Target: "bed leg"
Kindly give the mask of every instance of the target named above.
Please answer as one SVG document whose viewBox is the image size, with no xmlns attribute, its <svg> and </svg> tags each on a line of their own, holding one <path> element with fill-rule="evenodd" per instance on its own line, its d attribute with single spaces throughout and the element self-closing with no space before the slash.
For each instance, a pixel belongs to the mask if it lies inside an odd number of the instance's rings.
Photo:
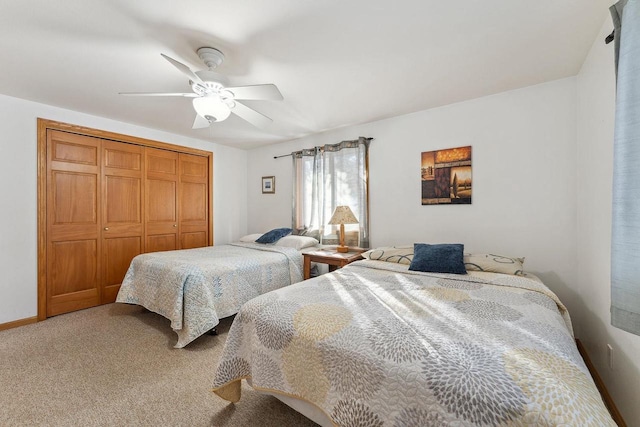
<svg viewBox="0 0 640 427">
<path fill-rule="evenodd" d="M 218 332 L 216 327 L 215 327 L 208 331 L 209 336 L 210 335 L 218 335 Z"/>
</svg>

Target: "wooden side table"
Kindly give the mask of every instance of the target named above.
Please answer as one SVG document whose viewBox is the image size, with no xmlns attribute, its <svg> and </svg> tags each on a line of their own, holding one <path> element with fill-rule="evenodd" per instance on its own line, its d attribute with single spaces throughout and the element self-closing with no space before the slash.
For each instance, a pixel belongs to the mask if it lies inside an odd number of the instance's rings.
<svg viewBox="0 0 640 427">
<path fill-rule="evenodd" d="M 363 259 L 362 255 L 360 255 L 368 249 L 350 248 L 348 253 L 338 253 L 335 248 L 328 248 L 313 251 L 303 252 L 304 264 L 304 279 L 310 279 L 311 262 L 315 262 L 319 263 L 328 264 L 330 272 L 342 267 L 352 262 Z"/>
</svg>

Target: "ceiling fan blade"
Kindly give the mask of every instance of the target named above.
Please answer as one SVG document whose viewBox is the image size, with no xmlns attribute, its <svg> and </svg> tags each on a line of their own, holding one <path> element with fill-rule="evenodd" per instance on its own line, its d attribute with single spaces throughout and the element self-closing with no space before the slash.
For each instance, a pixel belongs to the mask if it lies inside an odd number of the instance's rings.
<svg viewBox="0 0 640 427">
<path fill-rule="evenodd" d="M 192 129 L 198 129 L 205 128 L 210 126 L 210 122 L 209 121 L 198 114 L 197 113 L 193 124 Z"/>
<path fill-rule="evenodd" d="M 179 70 L 190 78 L 193 82 L 204 83 L 189 67 L 182 63 L 174 59 L 173 59 L 166 55 L 161 53 L 162 56 Z"/>
<path fill-rule="evenodd" d="M 263 84 L 257 85 L 231 87 L 224 88 L 234 94 L 234 99 L 247 100 L 283 100 L 283 96 L 274 84 Z"/>
<path fill-rule="evenodd" d="M 175 97 L 181 97 L 194 98 L 198 96 L 197 94 L 193 93 L 171 93 L 149 92 L 120 92 L 119 95 L 130 96 L 151 96 L 160 97 L 164 96 Z"/>
<path fill-rule="evenodd" d="M 231 110 L 232 112 L 253 125 L 259 128 L 264 128 L 272 123 L 272 119 L 241 103 L 236 101 L 234 106 Z"/>
</svg>

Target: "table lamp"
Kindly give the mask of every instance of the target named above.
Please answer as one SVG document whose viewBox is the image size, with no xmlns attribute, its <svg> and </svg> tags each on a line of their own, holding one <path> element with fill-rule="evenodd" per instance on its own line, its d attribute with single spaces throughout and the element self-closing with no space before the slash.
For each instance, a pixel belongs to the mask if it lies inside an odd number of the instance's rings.
<svg viewBox="0 0 640 427">
<path fill-rule="evenodd" d="M 337 248 L 337 252 L 344 253 L 348 252 L 349 248 L 344 245 L 344 224 L 357 224 L 358 220 L 357 219 L 349 207 L 350 206 L 337 206 L 328 224 L 333 225 L 340 225 L 340 243 Z"/>
</svg>

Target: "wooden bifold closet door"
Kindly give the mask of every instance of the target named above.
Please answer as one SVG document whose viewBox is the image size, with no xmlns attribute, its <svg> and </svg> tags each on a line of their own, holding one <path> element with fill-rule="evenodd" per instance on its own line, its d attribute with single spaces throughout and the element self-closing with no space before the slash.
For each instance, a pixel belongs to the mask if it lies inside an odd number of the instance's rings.
<svg viewBox="0 0 640 427">
<path fill-rule="evenodd" d="M 115 301 L 121 283 L 132 259 L 137 255 L 146 252 L 201 247 L 210 244 L 210 227 L 209 158 L 200 156 L 57 130 L 46 129 L 46 317 L 90 307 Z"/>
<path fill-rule="evenodd" d="M 100 140 L 56 131 L 47 133 L 47 317 L 100 304 L 102 272 L 98 264 L 102 255 L 100 226 L 101 206 L 101 157 Z"/>
<path fill-rule="evenodd" d="M 144 147 L 112 141 L 102 141 L 103 167 L 101 176 L 102 180 L 102 262 L 102 296 L 101 303 L 114 302 L 123 279 L 131 261 L 134 257 L 144 251 L 144 238 L 143 205 L 145 189 L 143 176 L 144 164 Z"/>
<path fill-rule="evenodd" d="M 179 212 L 180 248 L 185 249 L 207 246 L 208 237 L 209 199 L 209 179 L 207 159 L 201 156 L 179 153 L 179 199 L 178 206 Z"/>
<path fill-rule="evenodd" d="M 201 156 L 171 152 L 165 150 L 146 148 L 146 252 L 150 252 L 193 248 L 206 246 L 208 239 L 209 198 L 208 193 L 209 185 L 208 160 Z"/>
<path fill-rule="evenodd" d="M 145 154 L 147 163 L 146 172 L 146 186 L 147 190 L 146 203 L 146 246 L 149 252 L 165 251 L 178 249 L 178 238 L 179 234 L 178 225 L 178 164 L 178 153 L 156 149 L 147 149 Z"/>
</svg>

